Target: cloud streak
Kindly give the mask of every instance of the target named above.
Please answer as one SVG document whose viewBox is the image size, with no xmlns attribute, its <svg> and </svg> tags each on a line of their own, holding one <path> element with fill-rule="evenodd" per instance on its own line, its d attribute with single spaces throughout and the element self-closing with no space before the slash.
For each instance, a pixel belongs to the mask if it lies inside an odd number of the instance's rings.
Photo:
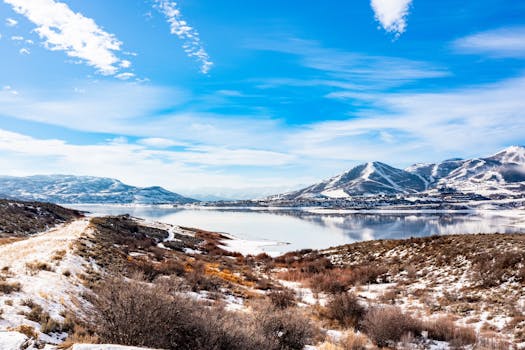
<svg viewBox="0 0 525 350">
<path fill-rule="evenodd" d="M 52 0 L 3 0 L 7 4 L 11 5 L 14 11 L 23 16 L 36 25 L 35 31 L 43 41 L 45 48 L 52 51 L 63 51 L 70 57 L 81 59 L 90 66 L 95 67 L 102 75 L 115 75 L 119 70 L 119 65 L 123 61 L 116 55 L 121 49 L 122 43 L 112 34 L 106 32 L 91 19 L 73 11 L 64 3 Z"/>
<path fill-rule="evenodd" d="M 525 26 L 521 27 L 507 28 L 502 28 L 478 33 L 458 39 L 453 44 L 453 48 L 460 53 L 473 54 L 480 54 L 500 58 L 525 58 Z"/>
<path fill-rule="evenodd" d="M 374 12 L 375 18 L 378 21 L 385 31 L 393 33 L 397 36 L 399 36 L 405 32 L 407 26 L 406 19 L 409 14 L 409 12 L 412 0 L 371 0 L 371 6 Z"/>
<path fill-rule="evenodd" d="M 173 1 L 165 0 L 155 0 L 155 6 L 166 18 L 170 26 L 170 30 L 171 34 L 175 35 L 183 41 L 183 48 L 188 57 L 196 59 L 200 65 L 200 70 L 203 74 L 207 74 L 213 66 L 213 64 L 201 41 L 200 36 L 197 30 L 189 25 L 183 17 L 177 3 Z"/>
</svg>

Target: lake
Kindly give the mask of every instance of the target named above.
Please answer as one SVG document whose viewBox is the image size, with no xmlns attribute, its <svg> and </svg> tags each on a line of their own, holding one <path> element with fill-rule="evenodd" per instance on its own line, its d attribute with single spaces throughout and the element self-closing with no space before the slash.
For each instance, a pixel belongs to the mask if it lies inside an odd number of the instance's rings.
<svg viewBox="0 0 525 350">
<path fill-rule="evenodd" d="M 188 209 L 153 206 L 85 205 L 70 205 L 70 207 L 91 212 L 98 215 L 112 215 L 127 214 L 145 219 L 183 226 L 194 227 L 212 231 L 228 233 L 244 240 L 259 241 L 261 249 L 273 254 L 306 248 L 319 249 L 366 240 L 419 237 L 441 234 L 504 233 L 525 233 L 525 212 L 517 210 L 456 213 L 392 212 L 315 213 L 301 210 L 278 210 L 272 211 L 250 210 Z"/>
</svg>

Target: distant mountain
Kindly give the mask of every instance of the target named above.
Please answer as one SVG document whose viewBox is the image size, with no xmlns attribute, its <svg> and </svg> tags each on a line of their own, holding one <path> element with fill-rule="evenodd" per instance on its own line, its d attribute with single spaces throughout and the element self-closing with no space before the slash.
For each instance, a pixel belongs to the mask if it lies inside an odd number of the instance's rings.
<svg viewBox="0 0 525 350">
<path fill-rule="evenodd" d="M 463 192 L 471 192 L 483 195 L 510 195 L 518 193 L 525 193 L 525 147 L 519 146 L 511 146 L 491 156 L 484 158 L 479 158 L 462 161 L 461 165 L 451 171 L 445 176 L 438 180 L 434 187 L 438 188 L 443 187 L 451 188 Z"/>
<path fill-rule="evenodd" d="M 404 170 L 395 168 L 380 162 L 369 162 L 371 163 L 361 164 L 342 174 L 300 190 L 281 195 L 271 197 L 271 199 L 304 199 L 324 197 L 329 198 L 343 198 L 355 196 L 386 194 L 406 194 L 420 192 L 426 190 L 426 182 L 421 176 Z"/>
<path fill-rule="evenodd" d="M 402 170 L 380 162 L 372 162 L 359 165 L 340 175 L 296 191 L 269 197 L 268 200 L 292 200 L 332 198 L 349 198 L 355 196 L 393 195 L 404 195 L 435 192 L 445 189 L 485 196 L 525 194 L 525 147 L 519 146 L 511 146 L 489 157 L 465 160 L 457 158 L 446 160 L 440 163 L 416 164 Z"/>
<path fill-rule="evenodd" d="M 465 161 L 459 158 L 452 159 L 446 160 L 440 163 L 421 163 L 415 164 L 405 169 L 407 171 L 416 175 L 420 176 L 425 183 L 427 188 L 430 188 L 434 185 L 441 179 L 449 175 L 453 171 L 462 166 Z"/>
<path fill-rule="evenodd" d="M 171 192 L 161 187 L 151 187 L 141 188 L 127 185 L 115 179 L 85 176 L 59 175 L 35 175 L 37 176 L 22 177 L 0 176 L 0 197 L 25 200 L 34 200 L 57 203 L 104 203 L 127 204 L 183 204 L 196 202 L 196 200 L 184 197 L 176 193 Z"/>
</svg>

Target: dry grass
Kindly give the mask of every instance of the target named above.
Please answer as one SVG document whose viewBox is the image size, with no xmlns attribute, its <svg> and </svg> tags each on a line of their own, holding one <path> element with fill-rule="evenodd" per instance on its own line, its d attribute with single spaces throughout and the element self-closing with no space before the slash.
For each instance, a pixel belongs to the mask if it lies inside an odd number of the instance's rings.
<svg viewBox="0 0 525 350">
<path fill-rule="evenodd" d="M 1 280 L 0 281 L 0 293 L 5 294 L 10 294 L 12 293 L 21 291 L 21 284 L 18 282 L 9 282 Z"/>
</svg>

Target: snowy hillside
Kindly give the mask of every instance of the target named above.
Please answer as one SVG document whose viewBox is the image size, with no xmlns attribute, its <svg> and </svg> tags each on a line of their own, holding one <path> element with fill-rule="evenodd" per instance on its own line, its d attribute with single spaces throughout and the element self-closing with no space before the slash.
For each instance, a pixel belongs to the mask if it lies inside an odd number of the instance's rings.
<svg viewBox="0 0 525 350">
<path fill-rule="evenodd" d="M 113 203 L 126 204 L 131 203 L 140 204 L 187 203 L 196 202 L 194 200 L 169 191 L 161 187 L 153 187 L 141 188 L 127 185 L 115 179 L 84 176 L 58 175 L 37 175 L 26 177 L 16 177 L 4 176 L 0 177 L 0 197 L 15 199 L 44 201 L 58 203 Z"/>
</svg>

